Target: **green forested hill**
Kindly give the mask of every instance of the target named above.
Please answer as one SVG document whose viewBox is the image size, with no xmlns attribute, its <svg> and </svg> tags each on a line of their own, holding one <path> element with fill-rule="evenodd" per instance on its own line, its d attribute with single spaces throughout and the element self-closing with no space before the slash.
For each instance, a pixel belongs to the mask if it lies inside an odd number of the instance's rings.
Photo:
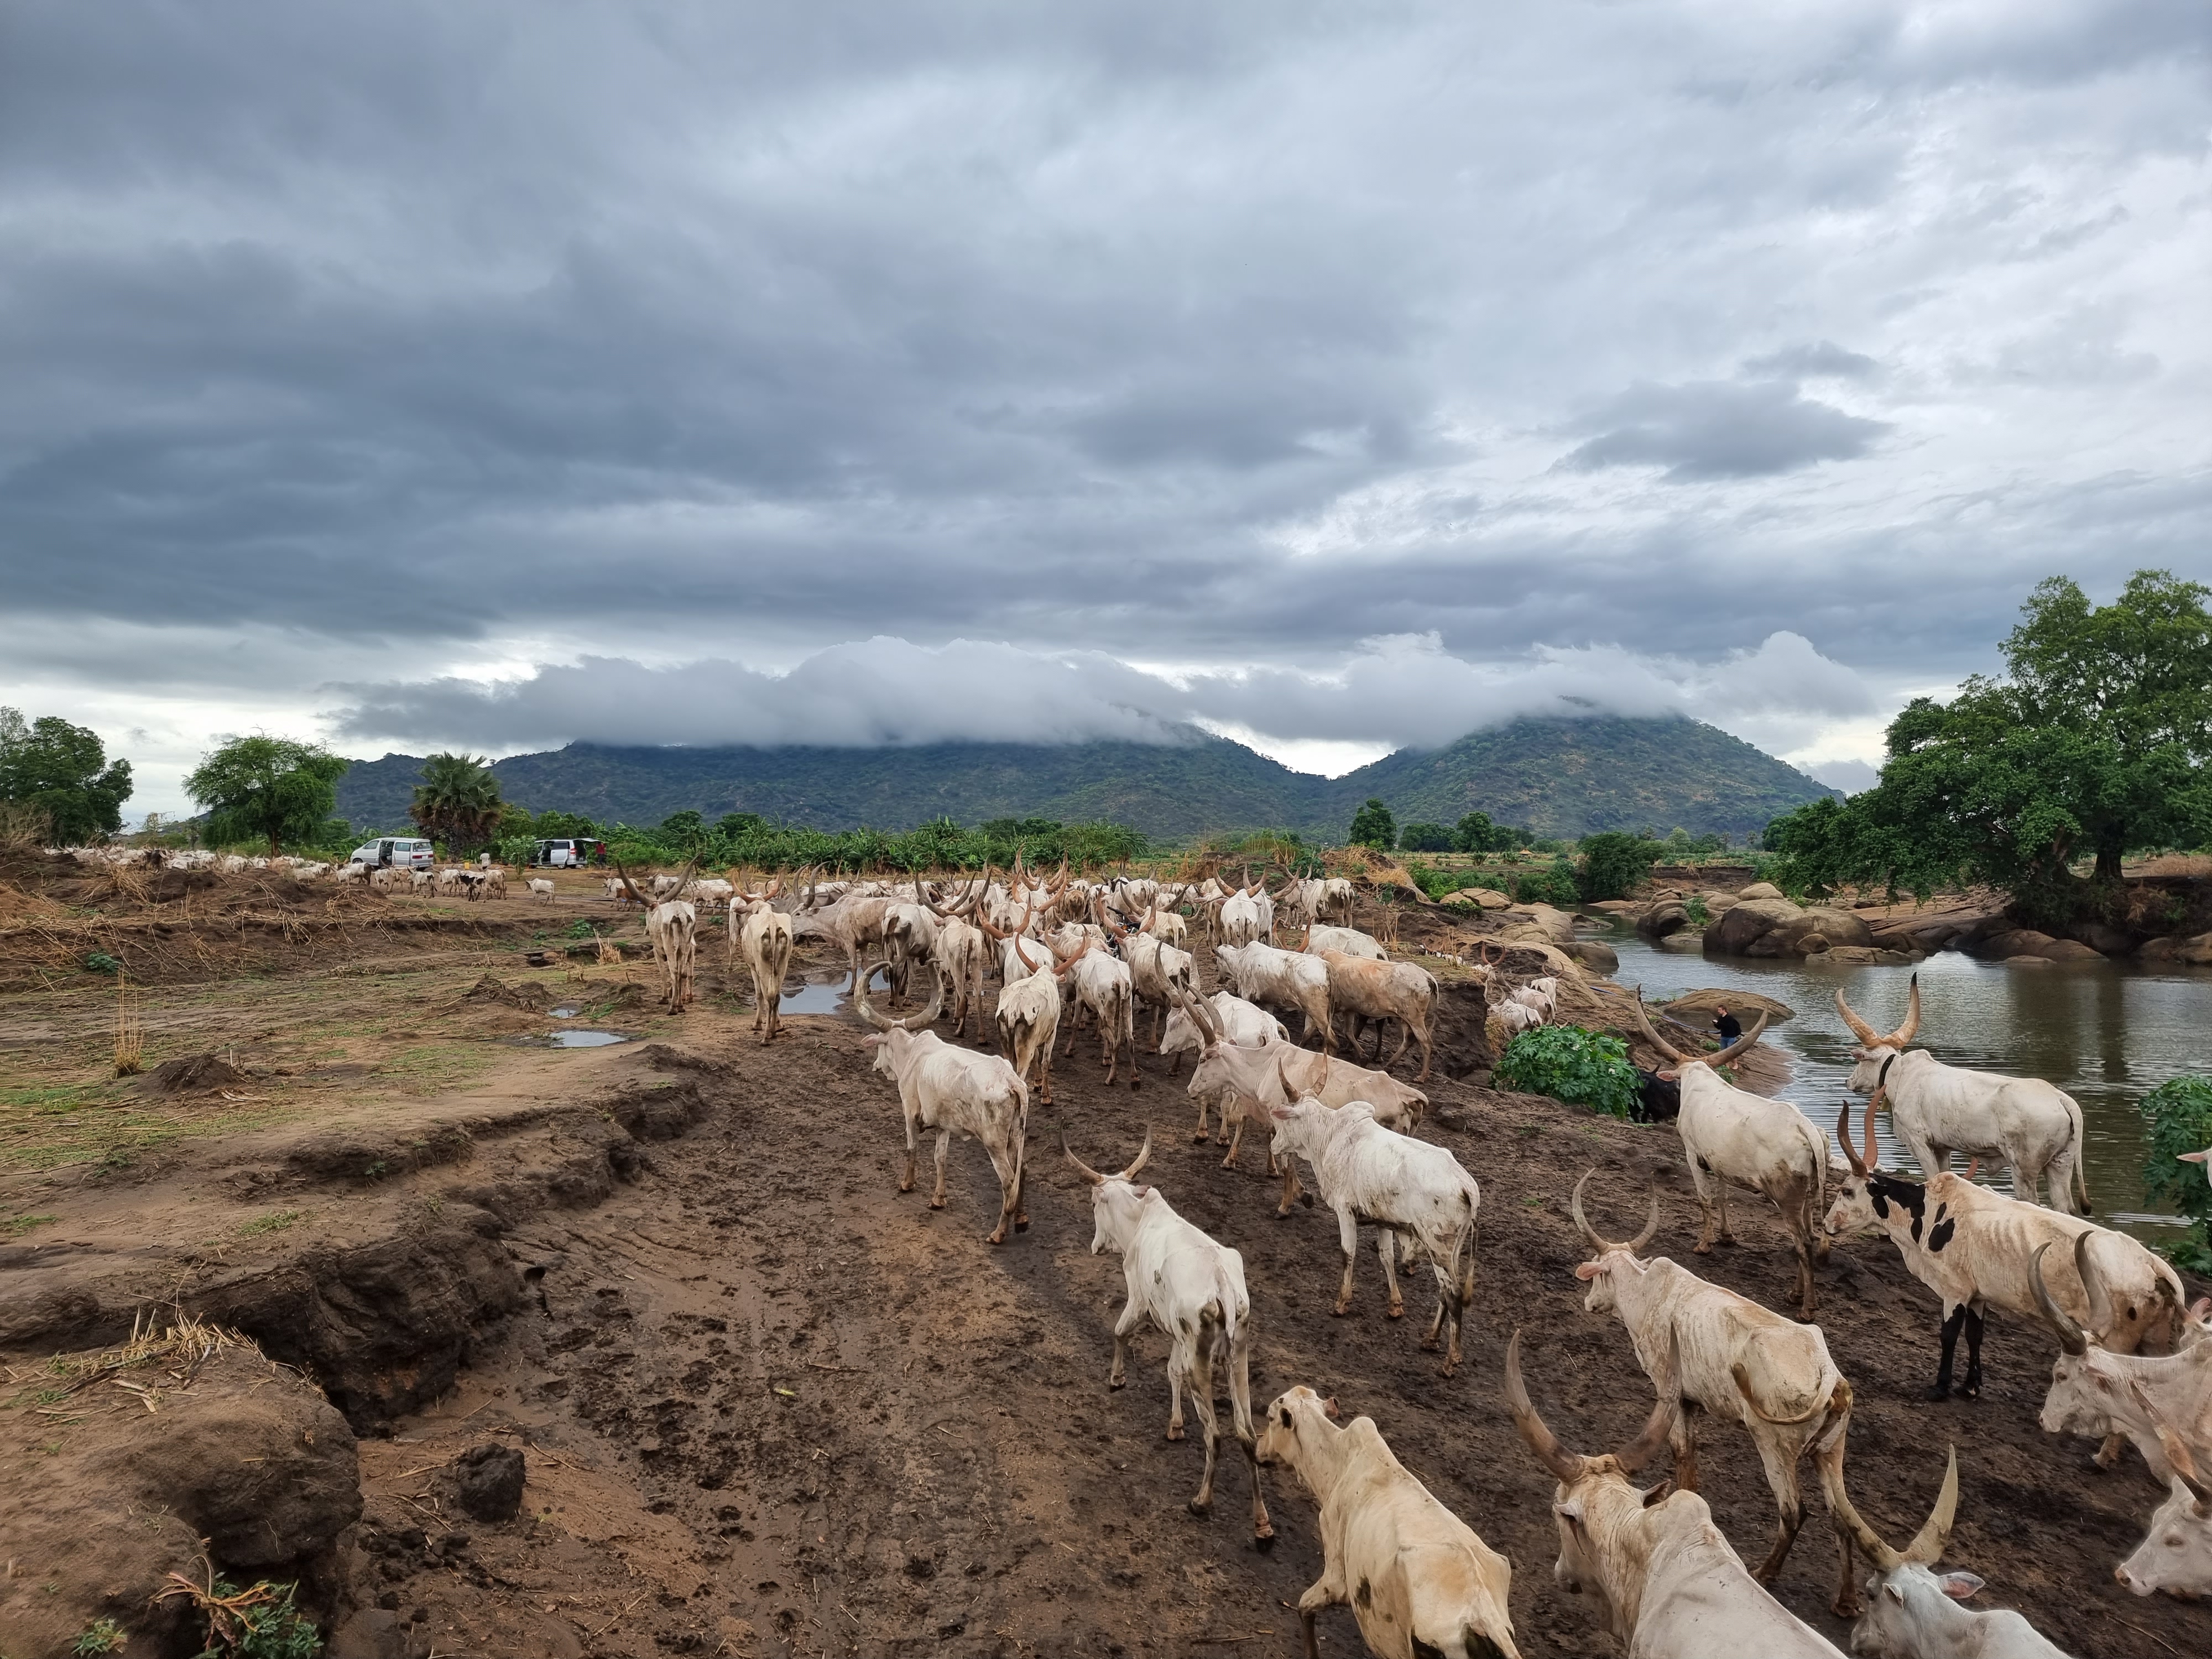
<svg viewBox="0 0 2212 1659">
<path fill-rule="evenodd" d="M 1558 836 L 1615 828 L 1742 834 L 1826 790 L 1792 769 L 1715 728 L 1687 720 L 1603 718 L 1526 721 L 1473 733 L 1437 751 L 1401 751 L 1335 781 L 1295 772 L 1240 744 L 1194 731 L 1179 744 L 1106 742 L 1054 746 L 959 743 L 882 749 L 642 748 L 583 744 L 500 760 L 495 766 L 508 799 L 536 811 L 556 807 L 607 822 L 652 824 L 686 807 L 713 817 L 739 811 L 833 830 L 866 826 L 897 830 L 941 815 L 969 825 L 1006 816 L 1123 822 L 1158 840 L 1176 840 L 1213 831 L 1279 827 L 1340 838 L 1360 800 L 1380 795 L 1401 823 L 1425 818 L 1449 823 L 1470 810 Z M 394 755 L 356 763 L 340 784 L 338 811 L 362 829 L 403 827 L 420 759 Z"/>
</svg>

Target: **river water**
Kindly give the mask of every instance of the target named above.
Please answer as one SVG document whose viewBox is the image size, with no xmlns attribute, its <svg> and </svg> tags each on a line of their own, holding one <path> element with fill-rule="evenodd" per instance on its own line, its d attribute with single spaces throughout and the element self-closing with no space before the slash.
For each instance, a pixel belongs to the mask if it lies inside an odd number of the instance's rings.
<svg viewBox="0 0 2212 1659">
<path fill-rule="evenodd" d="M 1604 936 L 1620 957 L 1620 983 L 1644 986 L 1647 1001 L 1660 1003 L 1698 988 L 1742 988 L 1782 1001 L 1796 1017 L 1769 1030 L 1766 1039 L 1791 1055 L 1794 1076 L 1781 1093 L 1826 1127 L 1844 1101 L 1853 1040 L 1833 1006 L 1839 988 L 1857 1013 L 1878 1030 L 1890 1030 L 1902 1019 L 1911 976 L 1919 973 L 1924 1016 L 1914 1041 L 1946 1062 L 2046 1079 L 2073 1096 L 2081 1106 L 2087 1143 L 2087 1182 L 2100 1219 L 2153 1241 L 2170 1238 L 2180 1218 L 2148 1212 L 2142 1191 L 2143 1133 L 2136 1103 L 2152 1088 L 2178 1074 L 2212 1073 L 2212 970 L 2185 968 L 2152 969 L 2112 963 L 2013 969 L 1948 951 L 1912 966 L 1819 966 L 1796 960 L 1753 960 L 1660 951 L 1625 928 Z M 1892 1167 L 1914 1167 L 1878 1115 L 1877 1139 Z"/>
</svg>

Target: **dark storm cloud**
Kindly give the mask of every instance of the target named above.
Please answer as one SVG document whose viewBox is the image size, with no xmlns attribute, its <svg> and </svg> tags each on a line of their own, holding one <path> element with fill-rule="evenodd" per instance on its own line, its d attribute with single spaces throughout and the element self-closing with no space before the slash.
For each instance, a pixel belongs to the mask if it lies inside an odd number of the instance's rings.
<svg viewBox="0 0 2212 1659">
<path fill-rule="evenodd" d="M 2205 461 L 2185 440 L 2208 352 L 2185 257 L 2205 216 L 2203 10 L 2197 3 L 1549 6 L 1498 15 L 1441 4 L 653 5 L 23 3 L 0 40 L 0 544 L 9 585 L 0 653 L 54 685 L 196 687 L 210 701 L 270 691 L 362 721 L 560 734 L 570 673 L 662 675 L 692 659 L 718 695 L 805 726 L 811 708 L 742 677 L 879 635 L 1192 665 L 1172 697 L 1085 685 L 1082 722 L 1196 716 L 1266 729 L 1271 696 L 1318 736 L 1427 730 L 1388 700 L 1429 696 L 1459 719 L 1481 696 L 1434 660 L 1393 669 L 1363 639 L 1423 637 L 1521 684 L 1534 647 L 1719 665 L 1801 636 L 1831 660 L 1937 680 L 1978 665 L 2029 583 L 2062 568 L 2097 584 L 2137 563 L 2202 564 Z M 920 673 L 934 730 L 988 698 L 939 684 L 949 653 Z M 1626 665 L 1586 677 L 1622 707 L 1662 699 Z M 898 713 L 892 692 L 823 726 L 865 732 Z M 539 690 L 483 698 L 484 673 Z"/>
<path fill-rule="evenodd" d="M 1802 396 L 1795 382 L 1763 380 L 1637 386 L 1584 416 L 1582 424 L 1600 431 L 1562 459 L 1561 466 L 1581 471 L 1621 465 L 1657 465 L 1667 468 L 1667 478 L 1676 481 L 1759 477 L 1789 472 L 1824 460 L 1856 459 L 1889 428 L 1888 423 L 1857 416 Z"/>
</svg>

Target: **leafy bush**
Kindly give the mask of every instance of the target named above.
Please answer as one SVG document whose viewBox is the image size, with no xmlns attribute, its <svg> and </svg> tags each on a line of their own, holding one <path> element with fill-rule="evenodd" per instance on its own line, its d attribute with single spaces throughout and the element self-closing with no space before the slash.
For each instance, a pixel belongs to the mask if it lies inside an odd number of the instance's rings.
<svg viewBox="0 0 2212 1659">
<path fill-rule="evenodd" d="M 1562 907 L 1571 906 L 1580 902 L 1580 892 L 1573 866 L 1565 856 L 1559 856 L 1549 867 L 1523 874 L 1516 884 L 1512 896 L 1521 903 L 1543 902 Z"/>
<path fill-rule="evenodd" d="M 2144 1172 L 2145 1194 L 2153 1200 L 2168 1202 L 2193 1222 L 2189 1239 L 2165 1249 L 2177 1265 L 2198 1273 L 2212 1273 L 2212 1192 L 2205 1165 L 2180 1162 L 2179 1154 L 2212 1147 L 2212 1079 L 2176 1078 L 2154 1089 L 2139 1102 L 2138 1109 L 2147 1125 L 2149 1142 Z"/>
<path fill-rule="evenodd" d="M 1401 850 L 1412 852 L 1449 852 L 1458 850 L 1456 838 L 1453 830 L 1442 823 L 1429 822 L 1418 822 L 1406 825 L 1400 833 L 1398 845 Z"/>
<path fill-rule="evenodd" d="M 1664 846 L 1641 836 L 1618 832 L 1605 832 L 1584 837 L 1579 844 L 1580 858 L 1577 876 L 1581 897 L 1589 902 L 1623 898 L 1644 879 Z"/>
<path fill-rule="evenodd" d="M 83 966 L 87 970 L 104 974 L 114 974 L 119 972 L 123 964 L 114 957 L 106 953 L 96 951 L 88 954 L 84 957 Z"/>
<path fill-rule="evenodd" d="M 1356 813 L 1351 823 L 1347 837 L 1350 844 L 1388 851 L 1395 846 L 1397 836 L 1395 818 L 1385 804 L 1378 798 L 1369 798 Z"/>
<path fill-rule="evenodd" d="M 95 1621 L 77 1636 L 69 1651 L 73 1659 L 89 1659 L 93 1656 L 120 1652 L 127 1644 L 127 1635 L 112 1618 L 103 1618 Z"/>
<path fill-rule="evenodd" d="M 1493 1071 L 1494 1080 L 1501 1086 L 1547 1095 L 1564 1102 L 1588 1105 L 1617 1118 L 1628 1120 L 1639 1082 L 1621 1039 L 1574 1025 L 1551 1025 L 1522 1031 L 1514 1036 Z"/>
</svg>

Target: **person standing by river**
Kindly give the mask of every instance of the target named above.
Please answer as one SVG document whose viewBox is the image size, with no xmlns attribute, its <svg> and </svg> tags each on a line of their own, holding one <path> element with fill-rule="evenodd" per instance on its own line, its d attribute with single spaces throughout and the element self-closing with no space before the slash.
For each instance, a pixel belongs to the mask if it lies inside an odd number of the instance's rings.
<svg viewBox="0 0 2212 1659">
<path fill-rule="evenodd" d="M 1736 1042 L 1742 1036 L 1740 1020 L 1725 1006 L 1716 1006 L 1714 1025 L 1721 1047 L 1724 1048 Z"/>
</svg>

